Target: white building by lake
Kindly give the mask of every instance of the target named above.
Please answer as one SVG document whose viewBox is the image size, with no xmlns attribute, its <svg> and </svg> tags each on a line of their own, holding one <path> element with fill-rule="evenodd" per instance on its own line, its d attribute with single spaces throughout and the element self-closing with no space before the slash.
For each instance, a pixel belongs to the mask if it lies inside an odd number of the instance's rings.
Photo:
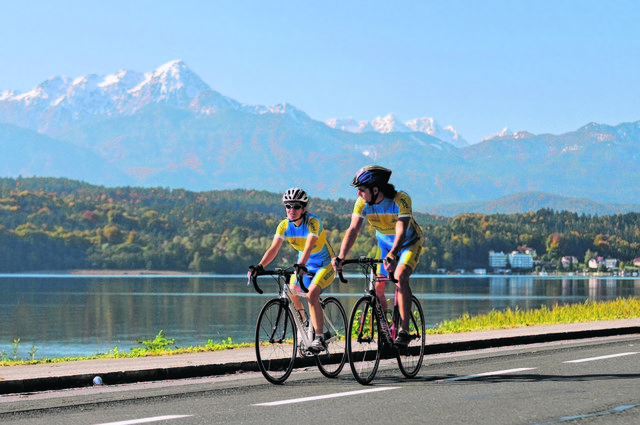
<svg viewBox="0 0 640 425">
<path fill-rule="evenodd" d="M 525 269 L 529 270 L 533 269 L 533 259 L 532 255 L 522 253 L 514 252 L 509 255 L 509 262 L 512 269 Z"/>
<path fill-rule="evenodd" d="M 511 269 L 524 270 L 532 270 L 534 265 L 533 260 L 533 256 L 530 254 L 520 253 L 515 251 L 510 254 L 506 254 L 502 252 L 495 252 L 491 251 L 489 254 L 489 266 L 495 270 L 500 269 L 506 269 L 509 265 Z"/>
<path fill-rule="evenodd" d="M 493 251 L 489 253 L 489 266 L 495 269 L 498 268 L 506 268 L 508 263 L 508 261 L 507 254 L 500 252 L 498 253 Z"/>
</svg>

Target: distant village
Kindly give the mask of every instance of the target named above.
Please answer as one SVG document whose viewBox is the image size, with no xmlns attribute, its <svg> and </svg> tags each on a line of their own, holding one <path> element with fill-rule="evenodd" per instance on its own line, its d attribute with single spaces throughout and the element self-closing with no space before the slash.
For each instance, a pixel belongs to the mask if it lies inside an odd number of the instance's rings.
<svg viewBox="0 0 640 425">
<path fill-rule="evenodd" d="M 589 274 L 601 274 L 615 276 L 639 276 L 640 258 L 633 259 L 633 267 L 619 268 L 619 259 L 599 257 L 592 258 L 585 264 L 581 264 L 576 256 L 563 256 L 561 259 L 561 270 L 559 270 L 556 264 L 552 262 L 536 261 L 536 251 L 529 249 L 524 252 L 514 251 L 510 253 L 498 252 L 489 251 L 489 270 L 495 274 L 537 274 L 544 275 L 550 273 L 566 273 L 571 274 L 578 273 L 586 275 Z M 474 273 L 482 274 L 487 272 L 483 269 L 475 269 Z"/>
<path fill-rule="evenodd" d="M 640 275 L 640 258 L 633 259 L 633 264 L 621 268 L 619 259 L 612 258 L 596 257 L 591 259 L 585 264 L 581 264 L 576 256 L 562 256 L 560 263 L 560 269 L 555 262 L 541 261 L 537 260 L 536 252 L 532 249 L 527 249 L 523 251 L 514 251 L 509 253 L 489 251 L 489 269 L 479 268 L 469 271 L 462 269 L 458 269 L 451 271 L 444 269 L 438 269 L 437 272 L 443 274 L 485 274 L 489 272 L 495 274 L 534 274 L 538 275 L 559 274 L 578 275 L 623 276 L 635 277 Z"/>
</svg>

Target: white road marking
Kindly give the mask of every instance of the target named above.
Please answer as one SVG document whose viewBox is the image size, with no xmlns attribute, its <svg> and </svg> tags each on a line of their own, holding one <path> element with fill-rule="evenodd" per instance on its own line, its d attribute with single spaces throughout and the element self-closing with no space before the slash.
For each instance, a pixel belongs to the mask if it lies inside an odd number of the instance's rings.
<svg viewBox="0 0 640 425">
<path fill-rule="evenodd" d="M 537 369 L 535 368 L 516 368 L 518 369 L 513 369 L 489 372 L 479 374 L 449 378 L 438 380 L 434 382 L 446 382 L 462 380 L 473 379 L 479 377 L 498 375 L 518 372 L 523 371 Z"/>
<path fill-rule="evenodd" d="M 638 352 L 628 352 L 626 353 L 622 353 L 604 356 L 596 357 L 566 361 L 562 363 L 578 363 L 606 359 L 624 356 L 638 354 Z"/>
<path fill-rule="evenodd" d="M 169 420 L 193 416 L 191 415 L 169 415 L 167 416 L 162 416 L 145 418 L 123 421 L 98 424 L 96 425 L 129 425 L 145 423 L 154 422 L 165 420 Z"/>
<path fill-rule="evenodd" d="M 276 406 L 280 405 L 297 403 L 320 400 L 324 399 L 333 398 L 356 395 L 367 393 L 390 390 L 402 388 L 400 387 L 381 387 L 371 389 L 354 391 L 316 396 L 301 398 L 271 402 L 264 403 L 254 404 L 254 406 Z"/>
</svg>

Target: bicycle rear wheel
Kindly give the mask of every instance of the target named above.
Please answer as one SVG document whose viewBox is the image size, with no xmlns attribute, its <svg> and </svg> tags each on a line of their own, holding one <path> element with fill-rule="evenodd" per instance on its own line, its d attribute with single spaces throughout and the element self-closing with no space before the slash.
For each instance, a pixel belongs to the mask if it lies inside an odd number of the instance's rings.
<svg viewBox="0 0 640 425">
<path fill-rule="evenodd" d="M 375 313 L 371 296 L 363 296 L 357 301 L 352 310 L 348 324 L 347 333 L 347 349 L 350 366 L 353 375 L 357 382 L 364 385 L 369 384 L 376 375 L 380 360 L 381 352 L 381 344 L 378 320 Z"/>
<path fill-rule="evenodd" d="M 346 314 L 340 302 L 335 297 L 329 297 L 320 302 L 322 303 L 324 318 L 325 340 L 328 348 L 315 357 L 316 363 L 321 373 L 328 378 L 333 378 L 337 377 L 343 368 L 346 361 L 346 339 L 347 323 Z"/>
<path fill-rule="evenodd" d="M 403 375 L 408 378 L 412 378 L 416 376 L 420 369 L 423 361 L 425 341 L 425 327 L 423 310 L 419 302 L 415 296 L 412 296 L 410 324 L 409 334 L 412 340 L 407 347 L 398 348 L 397 355 L 397 359 L 399 367 Z M 396 329 L 399 329 L 400 323 L 399 313 L 395 325 Z"/>
<path fill-rule="evenodd" d="M 292 314 L 284 301 L 279 299 L 272 299 L 263 306 L 258 316 L 255 333 L 255 343 L 256 355 L 259 368 L 265 378 L 273 384 L 283 384 L 293 370 L 296 353 L 297 340 L 296 329 Z"/>
</svg>

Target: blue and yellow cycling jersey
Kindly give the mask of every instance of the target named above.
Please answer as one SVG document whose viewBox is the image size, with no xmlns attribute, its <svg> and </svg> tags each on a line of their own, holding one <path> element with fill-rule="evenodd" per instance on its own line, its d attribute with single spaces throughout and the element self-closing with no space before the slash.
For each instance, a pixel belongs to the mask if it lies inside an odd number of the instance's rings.
<svg viewBox="0 0 640 425">
<path fill-rule="evenodd" d="M 418 224 L 414 220 L 412 212 L 412 201 L 408 194 L 402 191 L 398 191 L 394 199 L 385 197 L 379 204 L 371 205 L 367 205 L 363 198 L 358 197 L 354 207 L 353 214 L 362 217 L 366 217 L 371 226 L 376 230 L 376 235 L 380 243 L 390 248 L 393 244 L 396 236 L 396 224 L 399 218 L 404 217 L 411 217 L 402 248 L 409 247 L 422 239 L 422 231 Z"/>
<path fill-rule="evenodd" d="M 290 243 L 292 247 L 299 252 L 298 260 L 303 252 L 309 235 L 318 237 L 312 250 L 306 265 L 309 271 L 315 272 L 319 268 L 331 263 L 334 253 L 327 240 L 326 232 L 323 228 L 321 222 L 318 217 L 307 212 L 302 222 L 298 227 L 287 219 L 282 220 L 277 228 L 275 236 L 284 239 Z"/>
</svg>

